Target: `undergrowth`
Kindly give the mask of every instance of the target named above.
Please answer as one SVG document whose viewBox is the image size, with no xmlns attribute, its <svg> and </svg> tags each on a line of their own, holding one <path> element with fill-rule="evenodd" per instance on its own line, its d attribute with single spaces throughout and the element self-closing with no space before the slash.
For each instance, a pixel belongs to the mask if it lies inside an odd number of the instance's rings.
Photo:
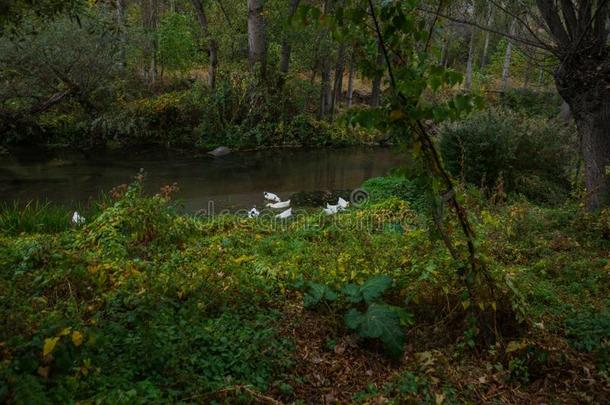
<svg viewBox="0 0 610 405">
<path fill-rule="evenodd" d="M 465 402 L 481 399 L 476 392 L 462 387 L 450 376 L 451 358 L 470 364 L 485 359 L 477 373 L 500 375 L 507 386 L 526 387 L 559 367 L 570 368 L 569 358 L 588 359 L 587 367 L 595 379 L 608 379 L 608 315 L 610 276 L 607 218 L 583 213 L 578 207 L 542 208 L 523 202 L 497 206 L 467 192 L 465 199 L 478 234 L 479 259 L 489 266 L 498 294 L 496 302 L 479 302 L 482 317 L 494 313 L 501 340 L 489 341 L 470 334 L 457 267 L 438 239 L 432 237 L 424 214 L 410 206 L 411 186 L 402 180 L 385 179 L 367 182 L 373 197 L 369 203 L 334 216 L 311 214 L 288 221 L 256 220 L 229 215 L 214 218 L 178 215 L 171 198 L 172 186 L 151 197 L 143 195 L 141 180 L 118 190 L 80 226 L 68 226 L 69 215 L 49 206 L 3 209 L 0 218 L 37 218 L 28 222 L 3 219 L 0 237 L 0 402 L 22 403 L 86 401 L 99 403 L 168 402 L 250 401 L 267 392 L 291 402 L 313 376 L 299 374 L 301 358 L 294 353 L 297 336 L 286 333 L 287 309 L 301 305 L 304 295 L 317 315 L 331 323 L 337 340 L 354 334 L 356 344 L 369 353 L 382 352 L 376 338 L 401 359 L 386 383 L 355 392 L 351 400 L 364 402 L 382 396 L 401 400 Z M 386 336 L 382 329 L 388 325 L 373 315 L 383 313 L 397 334 Z M 407 360 L 415 347 L 420 347 L 415 363 Z"/>
</svg>

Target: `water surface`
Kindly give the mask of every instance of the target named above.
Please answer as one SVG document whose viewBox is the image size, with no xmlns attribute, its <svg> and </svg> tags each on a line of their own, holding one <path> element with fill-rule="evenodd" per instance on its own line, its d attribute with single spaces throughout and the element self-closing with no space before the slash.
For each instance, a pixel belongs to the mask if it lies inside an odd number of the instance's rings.
<svg viewBox="0 0 610 405">
<path fill-rule="evenodd" d="M 263 206 L 262 191 L 272 191 L 284 198 L 289 198 L 291 194 L 304 191 L 331 191 L 358 188 L 365 179 L 385 174 L 391 169 L 399 166 L 403 159 L 388 148 L 375 147 L 353 148 L 308 150 L 304 149 L 282 149 L 253 152 L 235 153 L 221 157 L 214 157 L 201 153 L 189 153 L 161 150 L 145 150 L 125 152 L 55 153 L 27 151 L 0 157 L 0 200 L 7 203 L 16 200 L 24 202 L 36 199 L 45 200 L 71 208 L 81 205 L 120 184 L 129 183 L 142 168 L 146 174 L 146 190 L 152 192 L 167 184 L 178 183 L 180 190 L 177 197 L 183 202 L 186 211 L 195 212 L 208 207 L 211 200 L 217 210 L 250 208 L 254 205 Z"/>
</svg>

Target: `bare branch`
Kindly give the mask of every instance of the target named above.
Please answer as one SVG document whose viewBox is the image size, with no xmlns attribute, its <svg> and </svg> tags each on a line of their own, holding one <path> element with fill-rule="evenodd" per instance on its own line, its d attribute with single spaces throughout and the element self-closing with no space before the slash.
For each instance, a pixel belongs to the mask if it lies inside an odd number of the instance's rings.
<svg viewBox="0 0 610 405">
<path fill-rule="evenodd" d="M 520 43 L 550 52 L 556 54 L 557 50 L 556 48 L 544 43 L 540 41 L 535 42 L 518 36 L 509 34 L 487 26 L 466 20 L 461 19 L 442 13 L 437 13 L 439 17 L 441 17 L 453 22 L 469 26 L 472 26 L 480 29 L 486 31 L 508 38 Z M 417 10 L 427 13 L 431 14 L 435 14 L 437 12 L 435 11 L 419 7 L 418 6 Z"/>
</svg>

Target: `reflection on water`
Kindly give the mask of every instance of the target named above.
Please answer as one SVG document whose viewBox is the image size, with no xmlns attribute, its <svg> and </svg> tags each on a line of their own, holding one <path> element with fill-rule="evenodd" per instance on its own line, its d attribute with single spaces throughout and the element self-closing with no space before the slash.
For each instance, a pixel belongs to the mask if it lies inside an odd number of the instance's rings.
<svg viewBox="0 0 610 405">
<path fill-rule="evenodd" d="M 84 203 L 119 184 L 130 182 L 142 167 L 147 175 L 146 188 L 150 191 L 157 191 L 161 186 L 178 182 L 180 189 L 178 197 L 183 202 L 187 211 L 193 212 L 207 207 L 209 201 L 214 201 L 216 209 L 235 208 L 249 208 L 254 205 L 263 206 L 262 191 L 273 191 L 285 199 L 297 191 L 340 190 L 356 188 L 366 179 L 385 174 L 390 169 L 398 166 L 403 160 L 388 148 L 347 148 L 315 150 L 291 149 L 237 153 L 219 157 L 162 151 L 151 151 L 106 153 L 49 155 L 29 153 L 0 157 L 0 199 L 8 203 L 13 200 L 26 201 L 37 199 L 45 200 L 71 207 Z"/>
</svg>

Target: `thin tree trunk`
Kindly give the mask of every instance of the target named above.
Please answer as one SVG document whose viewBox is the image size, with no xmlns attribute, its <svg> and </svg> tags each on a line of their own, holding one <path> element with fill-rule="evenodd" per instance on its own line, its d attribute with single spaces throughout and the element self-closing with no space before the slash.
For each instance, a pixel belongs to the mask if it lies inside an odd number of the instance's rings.
<svg viewBox="0 0 610 405">
<path fill-rule="evenodd" d="M 335 110 L 337 102 L 341 99 L 343 87 L 343 79 L 345 67 L 345 45 L 340 43 L 338 54 L 337 62 L 335 72 L 335 78 L 333 86 L 331 103 L 330 106 L 330 120 L 333 120 Z"/>
<path fill-rule="evenodd" d="M 266 42 L 265 27 L 263 15 L 263 0 L 248 0 L 248 33 L 249 55 L 249 59 L 250 69 L 255 70 L 257 66 L 259 66 L 262 79 L 266 78 L 266 55 L 267 51 L 266 46 Z"/>
<path fill-rule="evenodd" d="M 542 68 L 540 68 L 538 80 L 538 86 L 541 87 L 543 86 L 544 82 L 544 69 Z"/>
<path fill-rule="evenodd" d="M 485 66 L 487 63 L 488 52 L 490 43 L 491 35 L 490 31 L 486 29 L 484 44 L 481 59 L 481 68 Z M 490 5 L 487 26 L 491 27 L 493 23 L 494 16 L 493 12 L 495 7 L 491 6 Z"/>
<path fill-rule="evenodd" d="M 508 39 L 507 48 L 506 47 L 505 57 L 502 74 L 502 91 L 507 91 L 509 86 L 510 67 L 511 63 L 512 53 L 512 49 L 513 43 L 511 39 Z M 515 35 L 516 27 L 516 18 L 511 22 L 510 31 L 510 35 L 513 36 Z"/>
<path fill-rule="evenodd" d="M 350 58 L 349 73 L 348 84 L 348 91 L 347 95 L 348 99 L 348 108 L 351 108 L 353 103 L 354 82 L 355 70 L 355 62 L 354 60 L 355 56 L 353 51 L 352 54 Z"/>
<path fill-rule="evenodd" d="M 439 66 L 444 66 L 444 61 L 447 50 L 447 40 L 443 37 L 441 37 L 441 46 L 440 55 Z"/>
<path fill-rule="evenodd" d="M 383 61 L 384 56 L 381 48 L 381 44 L 378 44 L 378 52 L 376 62 L 376 66 L 378 71 L 373 79 L 372 85 L 371 100 L 371 105 L 375 107 L 379 106 L 381 102 L 381 84 L 383 72 Z"/>
<path fill-rule="evenodd" d="M 330 96 L 330 82 L 331 70 L 330 63 L 326 57 L 322 62 L 321 71 L 321 88 L 320 97 L 319 118 L 324 119 L 328 110 L 329 106 Z"/>
<path fill-rule="evenodd" d="M 157 0 L 141 0 L 142 12 L 142 23 L 148 37 L 148 39 L 145 51 L 147 55 L 147 59 L 150 64 L 148 68 L 144 68 L 145 75 L 148 79 L 150 83 L 155 83 L 157 79 L 157 19 L 158 15 L 157 4 Z"/>
<path fill-rule="evenodd" d="M 208 77 L 208 84 L 213 90 L 216 86 L 216 81 L 218 61 L 218 43 L 215 38 L 211 35 L 206 14 L 201 0 L 190 0 L 195 10 L 202 32 L 208 44 L 209 62 L 210 63 Z"/>
<path fill-rule="evenodd" d="M 280 81 L 279 86 L 282 87 L 284 83 L 285 78 L 289 71 L 290 58 L 291 54 L 291 44 L 289 39 L 289 33 L 285 31 L 283 38 L 281 49 L 280 62 Z M 289 21 L 293 17 L 299 5 L 300 0 L 291 0 L 288 16 Z"/>
<path fill-rule="evenodd" d="M 475 54 L 474 50 L 475 46 L 476 30 L 473 26 L 471 32 L 469 44 L 469 48 L 467 64 L 465 81 L 464 85 L 464 89 L 468 91 L 472 88 L 473 76 L 474 54 Z"/>
<path fill-rule="evenodd" d="M 127 41 L 126 37 L 125 14 L 125 0 L 116 0 L 116 11 L 117 23 L 119 31 L 119 39 L 120 43 L 119 54 L 119 65 L 120 73 L 121 77 L 125 78 L 127 64 L 126 59 L 126 45 Z"/>
</svg>

